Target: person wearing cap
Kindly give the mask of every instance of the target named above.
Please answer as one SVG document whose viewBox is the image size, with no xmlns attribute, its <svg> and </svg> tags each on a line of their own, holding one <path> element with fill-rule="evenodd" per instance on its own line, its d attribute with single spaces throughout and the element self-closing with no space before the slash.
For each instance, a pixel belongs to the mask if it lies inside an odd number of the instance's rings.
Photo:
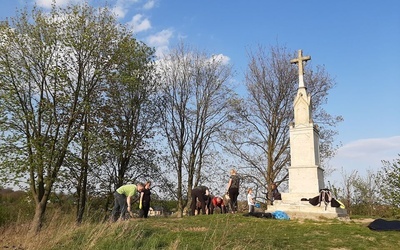
<svg viewBox="0 0 400 250">
<path fill-rule="evenodd" d="M 118 217 L 121 221 L 126 219 L 125 215 L 127 210 L 132 218 L 133 214 L 131 209 L 131 205 L 133 202 L 133 198 L 136 194 L 138 192 L 142 192 L 145 186 L 141 183 L 136 184 L 138 185 L 132 184 L 124 185 L 118 188 L 114 193 L 114 205 L 111 218 L 113 222 L 118 221 Z"/>
</svg>

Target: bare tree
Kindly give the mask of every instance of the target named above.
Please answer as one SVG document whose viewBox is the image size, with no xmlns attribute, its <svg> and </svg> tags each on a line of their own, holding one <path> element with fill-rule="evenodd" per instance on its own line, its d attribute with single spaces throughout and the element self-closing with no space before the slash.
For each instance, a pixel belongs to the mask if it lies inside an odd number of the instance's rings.
<svg viewBox="0 0 400 250">
<path fill-rule="evenodd" d="M 228 142 L 226 149 L 244 161 L 244 166 L 240 169 L 244 175 L 253 177 L 259 185 L 264 187 L 275 182 L 279 185 L 284 184 L 288 178 L 287 168 L 290 164 L 289 139 L 289 125 L 293 118 L 293 101 L 297 91 L 298 83 L 297 69 L 290 64 L 290 59 L 295 58 L 295 52 L 289 53 L 285 48 L 277 46 L 270 49 L 268 54 L 264 47 L 260 46 L 255 52 L 251 51 L 248 53 L 249 61 L 245 79 L 248 92 L 247 98 L 236 104 L 234 116 L 235 125 L 226 133 L 225 137 Z M 305 82 L 308 92 L 312 95 L 314 120 L 320 126 L 321 134 L 321 158 L 326 159 L 334 155 L 334 150 L 332 138 L 337 132 L 331 129 L 343 118 L 329 115 L 323 109 L 322 105 L 326 103 L 328 92 L 335 84 L 331 78 L 321 66 L 311 70 L 308 64 L 305 71 Z"/>
<path fill-rule="evenodd" d="M 229 103 L 232 92 L 229 86 L 229 80 L 232 74 L 231 67 L 223 61 L 221 56 L 212 56 L 189 49 L 181 43 L 160 62 L 159 68 L 163 87 L 162 126 L 168 143 L 169 151 L 168 163 L 176 173 L 176 194 L 178 201 L 178 209 L 182 217 L 184 208 L 187 204 L 187 197 L 190 197 L 192 188 L 202 183 L 205 173 L 210 166 L 209 162 L 215 154 L 212 147 L 216 145 L 215 140 L 221 128 L 228 120 Z"/>
<path fill-rule="evenodd" d="M 343 171 L 343 168 L 342 171 L 343 188 L 338 188 L 336 196 L 338 199 L 342 199 L 346 208 L 348 209 L 350 215 L 352 212 L 352 206 L 354 203 L 353 199 L 354 195 L 354 187 L 353 183 L 359 178 L 358 173 L 357 171 L 353 171 L 349 174 Z"/>
</svg>

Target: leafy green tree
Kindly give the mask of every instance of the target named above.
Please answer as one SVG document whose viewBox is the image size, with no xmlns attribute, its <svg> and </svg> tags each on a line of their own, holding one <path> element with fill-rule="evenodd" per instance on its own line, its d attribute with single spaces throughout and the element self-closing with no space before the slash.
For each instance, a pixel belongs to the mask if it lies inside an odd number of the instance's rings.
<svg viewBox="0 0 400 250">
<path fill-rule="evenodd" d="M 155 162 L 157 158 L 157 153 L 150 141 L 155 137 L 155 128 L 159 120 L 158 106 L 160 105 L 159 100 L 158 89 L 154 67 L 154 50 L 144 44 L 133 39 L 126 39 L 120 43 L 118 58 L 118 69 L 109 79 L 110 86 L 107 88 L 105 106 L 103 108 L 103 122 L 109 136 L 106 140 L 108 152 L 103 152 L 103 155 L 116 157 L 111 162 L 113 167 L 109 168 L 113 170 L 112 179 L 112 183 L 115 188 L 140 178 L 145 178 L 154 177 L 154 172 L 158 172 Z"/>
<path fill-rule="evenodd" d="M 356 214 L 360 214 L 367 215 L 371 216 L 376 215 L 376 208 L 381 201 L 380 197 L 381 197 L 380 183 L 381 181 L 378 174 L 373 172 L 372 170 L 368 170 L 364 178 L 359 176 L 353 180 L 352 184 L 353 188 L 352 208 L 352 212 Z"/>
<path fill-rule="evenodd" d="M 88 165 L 87 153 L 90 144 L 85 144 L 89 136 L 91 118 L 87 115 L 94 111 L 93 100 L 101 96 L 100 92 L 104 87 L 106 78 L 113 69 L 113 55 L 118 46 L 118 42 L 128 35 L 117 23 L 107 8 L 94 9 L 85 4 L 81 5 L 70 5 L 65 8 L 59 8 L 54 5 L 49 13 L 35 7 L 31 12 L 24 10 L 1 27 L 1 35 L 4 39 L 0 45 L 0 89 L 1 149 L 2 164 L 1 171 L 15 173 L 16 177 L 28 176 L 30 189 L 35 202 L 35 213 L 32 223 L 31 232 L 35 233 L 40 230 L 46 210 L 47 202 L 58 177 L 65 169 L 63 164 L 67 154 L 72 151 L 73 140 L 80 134 L 82 150 L 80 176 L 85 181 Z M 78 186 L 84 188 L 79 191 L 80 202 L 84 202 L 85 182 Z M 6 155 L 7 151 L 14 153 Z"/>
<path fill-rule="evenodd" d="M 393 160 L 392 162 L 384 160 L 382 161 L 383 165 L 382 169 L 379 173 L 382 179 L 380 185 L 383 195 L 385 203 L 386 202 L 398 210 L 396 211 L 399 212 L 400 204 L 400 158 Z M 399 156 L 400 157 L 400 153 Z"/>
<path fill-rule="evenodd" d="M 100 188 L 98 191 L 111 194 L 117 188 L 127 183 L 134 183 L 138 181 L 152 180 L 155 184 L 161 175 L 159 167 L 157 163 L 159 154 L 154 143 L 155 131 L 159 121 L 159 100 L 158 89 L 154 69 L 154 50 L 144 44 L 133 39 L 124 39 L 119 45 L 116 61 L 119 67 L 108 79 L 109 84 L 105 91 L 105 96 L 100 115 L 102 127 L 102 132 L 97 139 L 96 153 L 98 161 L 93 164 L 95 168 L 93 173 Z M 107 199 L 108 204 L 112 199 Z"/>
<path fill-rule="evenodd" d="M 118 57 L 121 52 L 120 45 L 124 40 L 131 39 L 131 34 L 122 27 L 117 24 L 115 19 L 111 13 L 106 9 L 102 11 L 86 6 L 72 6 L 71 13 L 65 17 L 68 21 L 64 23 L 63 28 L 69 31 L 67 36 L 64 37 L 63 43 L 68 48 L 70 60 L 75 66 L 71 68 L 70 72 L 74 72 L 76 81 L 82 86 L 83 94 L 82 102 L 84 103 L 81 116 L 79 117 L 80 129 L 74 139 L 68 155 L 69 170 L 71 170 L 76 176 L 70 180 L 75 182 L 74 186 L 76 190 L 77 202 L 77 223 L 82 221 L 87 199 L 89 184 L 88 179 L 93 167 L 98 160 L 97 154 L 98 146 L 96 147 L 102 134 L 101 115 L 106 89 L 110 88 L 109 77 L 115 70 L 120 68 Z M 91 183 L 91 186 L 96 186 L 96 183 Z"/>
</svg>

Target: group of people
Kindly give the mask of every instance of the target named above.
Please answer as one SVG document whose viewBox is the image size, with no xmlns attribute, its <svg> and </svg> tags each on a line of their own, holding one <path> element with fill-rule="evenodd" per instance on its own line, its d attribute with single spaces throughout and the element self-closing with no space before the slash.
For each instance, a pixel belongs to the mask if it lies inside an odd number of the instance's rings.
<svg viewBox="0 0 400 250">
<path fill-rule="evenodd" d="M 192 189 L 191 196 L 192 199 L 190 215 L 201 214 L 213 214 L 215 209 L 219 208 L 223 214 L 228 212 L 228 205 L 230 213 L 236 213 L 238 206 L 237 200 L 239 193 L 239 184 L 240 180 L 236 170 L 232 169 L 230 172 L 230 177 L 226 189 L 225 199 L 220 196 L 213 196 L 211 195 L 208 187 L 204 186 L 198 186 Z M 114 194 L 114 206 L 112 212 L 112 221 L 115 221 L 119 219 L 124 220 L 126 212 L 128 212 L 132 218 L 133 217 L 131 205 L 135 200 L 136 194 L 140 192 L 139 201 L 139 218 L 147 218 L 150 207 L 150 197 L 151 193 L 150 188 L 152 182 L 148 181 L 144 184 L 140 183 L 136 185 L 132 184 L 122 186 L 117 189 Z M 247 189 L 247 201 L 250 213 L 254 212 L 255 206 L 255 199 L 252 188 Z M 275 200 L 281 200 L 280 194 L 275 183 L 272 183 L 272 198 L 271 203 Z"/>
<path fill-rule="evenodd" d="M 208 195 L 204 195 L 204 205 L 205 213 L 202 214 L 213 214 L 215 210 L 215 209 L 219 208 L 221 213 L 227 213 L 228 210 L 226 206 L 227 200 L 219 196 Z M 202 202 L 198 199 L 200 198 L 196 198 L 195 212 L 191 211 L 190 215 L 197 215 L 201 213 L 202 213 L 203 209 Z M 198 190 L 208 187 L 200 186 L 195 188 L 195 192 L 198 192 Z"/>
<path fill-rule="evenodd" d="M 232 169 L 230 172 L 230 176 L 229 181 L 226 188 L 226 195 L 228 199 L 223 200 L 225 199 L 220 196 L 211 196 L 210 193 L 209 188 L 205 186 L 198 186 L 192 189 L 191 198 L 192 196 L 191 211 L 190 215 L 200 214 L 200 209 L 202 214 L 213 214 L 215 209 L 218 208 L 221 210 L 221 213 L 227 213 L 228 209 L 227 209 L 226 205 L 229 205 L 229 209 L 231 213 L 237 213 L 237 198 L 239 194 L 239 177 L 236 170 Z M 225 204 L 226 200 L 229 204 Z"/>
<path fill-rule="evenodd" d="M 118 220 L 118 219 L 123 220 L 127 219 L 126 218 L 127 211 L 132 218 L 133 216 L 132 210 L 131 205 L 136 200 L 137 193 L 140 193 L 139 198 L 139 218 L 147 218 L 150 208 L 151 192 L 150 188 L 152 182 L 148 181 L 144 184 L 139 182 L 137 185 L 133 184 L 124 185 L 118 188 L 114 193 L 114 206 L 112 211 L 111 220 L 114 222 Z"/>
<path fill-rule="evenodd" d="M 229 206 L 229 211 L 232 213 L 236 213 L 238 207 L 237 200 L 239 193 L 239 177 L 236 170 L 233 168 L 230 172 L 230 176 L 229 181 L 227 185 L 226 191 L 226 195 L 227 199 L 224 199 L 220 196 L 211 196 L 208 187 L 204 186 L 199 186 L 192 189 L 192 196 L 191 211 L 190 215 L 200 214 L 200 210 L 202 214 L 213 214 L 215 208 L 219 207 L 222 213 L 227 213 L 228 210 L 227 205 Z M 256 203 L 252 188 L 247 189 L 247 202 L 249 210 L 249 213 L 254 213 Z M 268 198 L 268 193 L 266 193 L 268 199 L 271 201 L 271 205 L 273 205 L 274 200 L 281 200 L 281 195 L 277 187 L 277 183 L 272 183 L 271 188 L 271 198 Z M 225 205 L 225 201 L 229 203 Z"/>
</svg>

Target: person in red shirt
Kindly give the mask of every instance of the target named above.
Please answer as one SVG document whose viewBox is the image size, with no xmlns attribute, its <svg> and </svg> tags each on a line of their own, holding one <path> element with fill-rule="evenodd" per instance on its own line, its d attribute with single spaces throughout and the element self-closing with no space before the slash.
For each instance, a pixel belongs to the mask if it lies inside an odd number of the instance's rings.
<svg viewBox="0 0 400 250">
<path fill-rule="evenodd" d="M 221 209 L 221 213 L 226 213 L 227 211 L 226 212 L 226 207 L 222 198 L 223 197 L 217 196 L 216 196 L 211 199 L 210 210 L 210 214 L 213 214 L 215 208 L 219 207 Z"/>
</svg>

